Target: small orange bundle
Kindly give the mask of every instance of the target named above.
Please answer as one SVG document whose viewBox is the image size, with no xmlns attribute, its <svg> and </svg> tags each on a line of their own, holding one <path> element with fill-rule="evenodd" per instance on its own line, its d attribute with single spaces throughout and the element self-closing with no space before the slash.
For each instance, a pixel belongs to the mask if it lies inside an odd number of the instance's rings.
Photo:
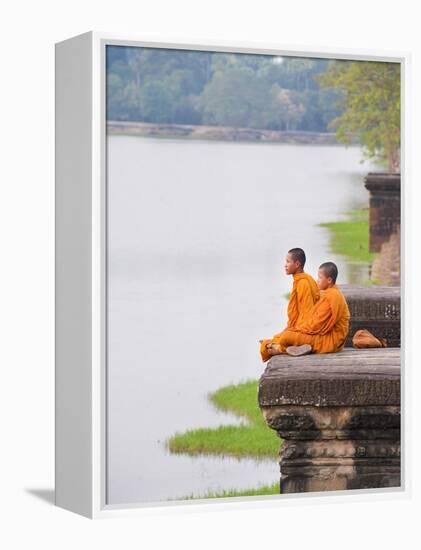
<svg viewBox="0 0 421 550">
<path fill-rule="evenodd" d="M 384 338 L 376 337 L 371 333 L 368 330 L 362 329 L 356 332 L 353 337 L 352 341 L 354 348 L 383 348 L 387 347 L 387 342 Z"/>
</svg>

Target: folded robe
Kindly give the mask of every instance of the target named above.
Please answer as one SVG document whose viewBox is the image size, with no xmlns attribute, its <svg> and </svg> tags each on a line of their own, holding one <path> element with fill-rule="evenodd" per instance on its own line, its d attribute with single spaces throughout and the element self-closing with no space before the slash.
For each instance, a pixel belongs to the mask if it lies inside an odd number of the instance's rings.
<svg viewBox="0 0 421 550">
<path fill-rule="evenodd" d="M 387 343 L 385 339 L 376 337 L 366 329 L 359 329 L 354 335 L 352 341 L 355 348 L 374 348 L 387 347 Z"/>
</svg>

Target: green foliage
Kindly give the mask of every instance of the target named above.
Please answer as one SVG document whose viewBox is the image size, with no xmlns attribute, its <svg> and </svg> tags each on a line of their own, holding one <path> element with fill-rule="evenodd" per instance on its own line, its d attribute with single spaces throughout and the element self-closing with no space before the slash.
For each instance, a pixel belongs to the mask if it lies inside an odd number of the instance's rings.
<svg viewBox="0 0 421 550">
<path fill-rule="evenodd" d="M 205 124 L 258 128 L 262 126 L 268 102 L 270 100 L 269 93 L 264 81 L 260 80 L 252 70 L 246 67 L 234 67 L 230 70 L 216 70 L 211 81 L 205 87 L 197 103 L 202 112 L 202 119 Z"/>
<path fill-rule="evenodd" d="M 260 409 L 258 405 L 258 380 L 250 380 L 238 384 L 225 386 L 214 392 L 209 394 L 208 398 L 214 405 L 218 409 L 223 411 L 230 412 L 247 420 L 253 424 L 267 427 Z"/>
<path fill-rule="evenodd" d="M 227 490 L 217 491 L 208 491 L 206 494 L 198 496 L 191 495 L 183 497 L 180 497 L 176 500 L 206 499 L 211 498 L 215 498 L 238 497 L 248 496 L 271 495 L 280 494 L 280 486 L 279 482 L 269 485 L 264 485 L 254 489 L 240 490 L 231 489 Z"/>
<path fill-rule="evenodd" d="M 323 90 L 313 77 L 326 70 L 330 60 L 281 57 L 267 55 L 237 54 L 166 49 L 107 46 L 107 119 L 112 120 L 128 120 L 161 123 L 202 124 L 282 130 L 326 131 L 329 121 L 341 112 L 334 104 L 334 99 L 341 97 L 341 92 L 333 90 Z"/>
<path fill-rule="evenodd" d="M 252 380 L 235 385 L 226 386 L 208 395 L 209 400 L 220 410 L 231 412 L 238 416 L 243 418 L 245 422 L 239 425 L 225 425 L 214 428 L 203 428 L 191 430 L 181 433 L 177 433 L 167 441 L 167 446 L 171 452 L 193 454 L 210 454 L 222 456 L 261 458 L 277 458 L 279 451 L 280 441 L 275 432 L 267 427 L 257 401 L 258 380 Z"/>
<path fill-rule="evenodd" d="M 242 424 L 237 426 L 233 425 L 224 426 L 220 426 L 216 428 L 202 428 L 175 434 L 169 441 L 169 451 L 176 453 L 184 453 L 193 455 L 200 454 L 204 455 L 229 456 L 236 458 L 246 457 L 253 458 L 276 458 L 279 448 L 279 440 L 276 440 L 275 434 L 270 432 L 269 428 L 265 427 Z"/>
<path fill-rule="evenodd" d="M 139 107 L 145 121 L 149 122 L 153 121 L 159 123 L 173 120 L 174 116 L 174 103 L 172 99 L 172 90 L 159 80 L 150 80 L 144 84 L 140 90 L 139 97 Z"/>
<path fill-rule="evenodd" d="M 107 46 L 107 119 L 112 120 L 127 120 L 160 123 L 203 124 L 281 130 L 329 131 L 335 129 L 339 141 L 348 144 L 357 137 L 363 147 L 363 155 L 387 166 L 390 171 L 399 171 L 400 160 L 400 65 L 396 63 L 317 59 L 245 54 L 237 54 L 153 48 L 115 47 Z"/>
<path fill-rule="evenodd" d="M 343 91 L 344 94 L 338 105 L 343 109 L 343 113 L 332 120 L 328 128 L 336 128 L 337 136 L 342 143 L 349 143 L 351 134 L 358 134 L 360 141 L 364 148 L 364 154 L 366 158 L 373 158 L 387 167 L 390 172 L 398 172 L 400 168 L 400 64 L 396 63 L 336 60 L 329 68 L 325 74 L 315 76 L 316 80 L 323 86 Z"/>
</svg>

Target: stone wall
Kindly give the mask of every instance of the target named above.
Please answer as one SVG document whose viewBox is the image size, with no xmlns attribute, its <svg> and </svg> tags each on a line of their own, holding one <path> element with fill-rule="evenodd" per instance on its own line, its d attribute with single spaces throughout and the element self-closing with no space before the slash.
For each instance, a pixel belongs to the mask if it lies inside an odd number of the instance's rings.
<svg viewBox="0 0 421 550">
<path fill-rule="evenodd" d="M 352 338 L 356 331 L 360 329 L 367 329 L 377 337 L 385 338 L 387 342 L 388 347 L 400 347 L 401 333 L 401 294 L 400 287 L 379 286 L 339 285 L 347 301 L 351 316 L 349 334 L 345 346 L 352 347 Z"/>
</svg>

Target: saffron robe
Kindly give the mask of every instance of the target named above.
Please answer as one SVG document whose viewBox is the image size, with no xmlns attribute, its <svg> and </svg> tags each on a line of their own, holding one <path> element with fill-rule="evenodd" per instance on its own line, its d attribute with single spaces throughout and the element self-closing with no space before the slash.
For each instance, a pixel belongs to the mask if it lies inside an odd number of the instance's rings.
<svg viewBox="0 0 421 550">
<path fill-rule="evenodd" d="M 335 285 L 324 291 L 323 295 L 316 303 L 306 317 L 298 324 L 294 327 L 285 329 L 282 333 L 275 335 L 272 339 L 263 341 L 260 348 L 262 359 L 265 363 L 271 356 L 267 353 L 266 346 L 267 343 L 280 344 L 280 352 L 285 352 L 287 347 L 294 345 L 311 344 L 313 353 L 329 353 L 341 351 L 343 349 L 349 330 L 349 324 L 350 314 L 346 300 L 338 287 Z"/>
<path fill-rule="evenodd" d="M 293 275 L 293 286 L 288 305 L 288 321 L 287 328 L 293 328 L 302 322 L 314 305 L 320 298 L 320 290 L 315 280 L 308 274 L 304 272 Z"/>
<path fill-rule="evenodd" d="M 387 347 L 387 341 L 384 339 L 379 337 L 375 337 L 372 333 L 365 329 L 359 329 L 354 335 L 352 340 L 354 348 L 374 348 Z"/>
<path fill-rule="evenodd" d="M 293 275 L 293 287 L 290 296 L 288 306 L 288 317 L 287 328 L 294 328 L 297 324 L 301 323 L 313 307 L 316 302 L 320 299 L 320 291 L 318 285 L 311 275 L 302 272 Z M 282 332 L 274 335 L 272 339 L 262 341 L 260 350 L 263 361 L 267 361 L 270 357 L 267 353 L 265 344 L 271 342 L 282 334 Z"/>
</svg>

